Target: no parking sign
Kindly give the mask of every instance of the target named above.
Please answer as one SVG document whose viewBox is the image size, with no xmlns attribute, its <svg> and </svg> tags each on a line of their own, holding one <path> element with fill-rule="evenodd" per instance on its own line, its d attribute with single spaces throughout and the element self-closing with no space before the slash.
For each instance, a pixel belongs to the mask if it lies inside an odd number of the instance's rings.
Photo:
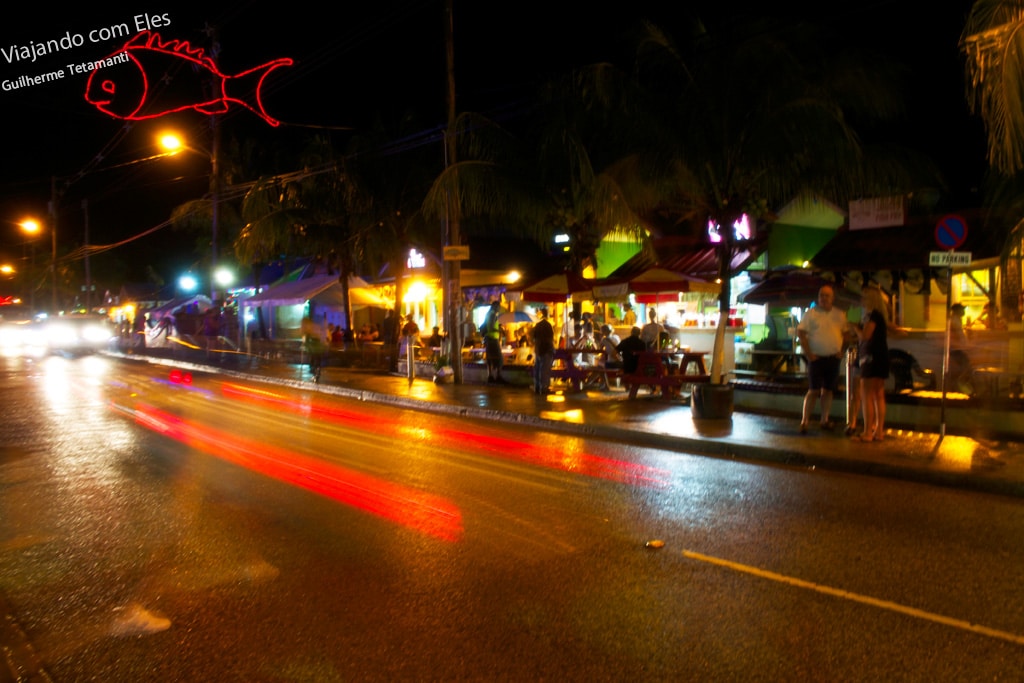
<svg viewBox="0 0 1024 683">
<path fill-rule="evenodd" d="M 938 221 L 935 231 L 936 244 L 945 252 L 931 252 L 930 257 L 930 266 L 944 265 L 949 267 L 946 274 L 947 286 L 946 294 L 947 314 L 942 380 L 942 396 L 940 406 L 940 443 L 945 434 L 945 409 L 950 351 L 950 308 L 952 292 L 951 280 L 952 276 L 952 266 L 957 264 L 966 265 L 971 261 L 971 253 L 960 253 L 953 251 L 965 243 L 967 235 L 967 222 L 959 215 L 947 215 Z"/>
<path fill-rule="evenodd" d="M 947 215 L 939 220 L 936 226 L 935 233 L 936 243 L 940 249 L 953 250 L 963 245 L 967 236 L 967 223 L 963 218 L 957 215 Z"/>
</svg>

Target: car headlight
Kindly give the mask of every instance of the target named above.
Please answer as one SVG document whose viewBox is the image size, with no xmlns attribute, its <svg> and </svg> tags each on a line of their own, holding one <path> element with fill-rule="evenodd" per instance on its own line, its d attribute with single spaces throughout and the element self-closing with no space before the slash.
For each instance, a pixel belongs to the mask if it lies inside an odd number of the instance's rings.
<svg viewBox="0 0 1024 683">
<path fill-rule="evenodd" d="M 89 343 L 104 343 L 110 340 L 112 336 L 110 330 L 104 326 L 99 324 L 88 324 L 83 327 L 81 331 L 81 336 L 83 340 Z"/>
<path fill-rule="evenodd" d="M 77 335 L 73 326 L 63 323 L 52 323 L 47 326 L 46 335 L 47 340 L 50 346 L 54 348 L 63 348 L 74 344 L 77 340 Z"/>
</svg>

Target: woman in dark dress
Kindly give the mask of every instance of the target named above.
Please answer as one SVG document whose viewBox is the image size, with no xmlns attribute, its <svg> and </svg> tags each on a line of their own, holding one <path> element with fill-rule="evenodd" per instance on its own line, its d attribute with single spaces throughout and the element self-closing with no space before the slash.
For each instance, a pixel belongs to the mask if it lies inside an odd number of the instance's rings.
<svg viewBox="0 0 1024 683">
<path fill-rule="evenodd" d="M 887 336 L 887 319 L 885 302 L 880 289 L 866 286 L 862 293 L 862 304 L 865 314 L 862 325 L 857 331 L 859 341 L 858 350 L 864 430 L 859 439 L 865 442 L 882 441 L 884 437 L 884 425 L 886 412 L 885 393 L 885 382 L 890 372 Z"/>
</svg>

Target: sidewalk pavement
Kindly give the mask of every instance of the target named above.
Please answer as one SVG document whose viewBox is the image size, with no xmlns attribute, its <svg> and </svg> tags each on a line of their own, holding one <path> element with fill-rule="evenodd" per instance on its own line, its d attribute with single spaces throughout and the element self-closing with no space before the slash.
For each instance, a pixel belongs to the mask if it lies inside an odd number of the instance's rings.
<svg viewBox="0 0 1024 683">
<path fill-rule="evenodd" d="M 688 404 L 681 400 L 667 401 L 641 392 L 636 399 L 629 399 L 624 388 L 559 393 L 539 397 L 527 386 L 461 383 L 437 384 L 422 378 L 413 379 L 376 370 L 324 367 L 320 383 L 314 383 L 306 366 L 262 362 L 239 370 L 216 366 L 193 366 L 193 370 L 245 376 L 362 400 L 469 418 L 534 426 L 551 431 L 707 456 L 884 477 L 1024 498 L 1024 443 L 956 435 L 924 432 L 888 428 L 884 442 L 863 443 L 847 437 L 841 424 L 831 431 L 815 429 L 801 435 L 797 417 L 735 411 L 731 420 L 694 420 Z"/>
</svg>

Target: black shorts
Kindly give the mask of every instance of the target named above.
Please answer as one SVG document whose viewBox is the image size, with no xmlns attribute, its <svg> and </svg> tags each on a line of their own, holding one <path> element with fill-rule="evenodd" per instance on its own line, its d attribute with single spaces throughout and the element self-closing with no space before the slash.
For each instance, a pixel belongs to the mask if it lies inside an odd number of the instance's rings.
<svg viewBox="0 0 1024 683">
<path fill-rule="evenodd" d="M 499 340 L 491 337 L 486 337 L 484 340 L 485 352 L 485 359 L 488 363 L 499 364 L 503 361 L 503 354 L 501 345 Z"/>
<path fill-rule="evenodd" d="M 840 358 L 836 356 L 827 356 L 825 357 L 819 357 L 809 363 L 809 388 L 812 390 L 824 390 L 834 392 L 837 390 L 840 364 Z"/>
<path fill-rule="evenodd" d="M 882 355 L 866 354 L 861 357 L 860 372 L 860 376 L 866 379 L 871 378 L 886 379 L 890 373 L 890 365 L 888 355 Z"/>
</svg>

